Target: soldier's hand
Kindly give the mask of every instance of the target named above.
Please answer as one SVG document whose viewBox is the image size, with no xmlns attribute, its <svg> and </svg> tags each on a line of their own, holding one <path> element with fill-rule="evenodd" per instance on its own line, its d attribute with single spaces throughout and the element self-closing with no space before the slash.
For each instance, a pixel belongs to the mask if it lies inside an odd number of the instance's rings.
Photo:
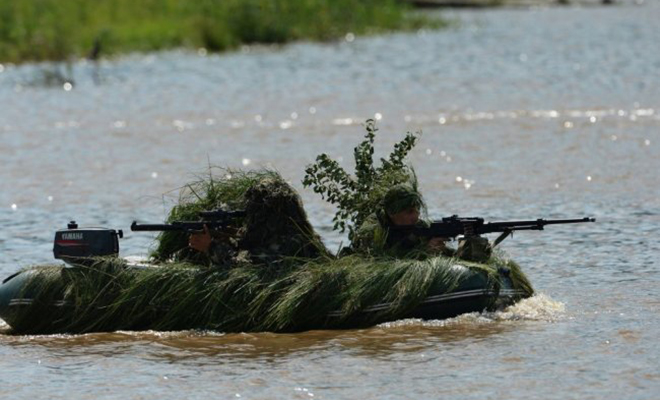
<svg viewBox="0 0 660 400">
<path fill-rule="evenodd" d="M 427 249 L 431 252 L 442 252 L 446 250 L 446 244 L 447 238 L 436 237 L 430 239 L 427 244 Z"/>
<path fill-rule="evenodd" d="M 188 246 L 191 248 L 204 253 L 208 253 L 212 240 L 212 238 L 207 226 L 204 225 L 204 233 L 194 233 L 189 236 L 189 242 Z"/>
</svg>

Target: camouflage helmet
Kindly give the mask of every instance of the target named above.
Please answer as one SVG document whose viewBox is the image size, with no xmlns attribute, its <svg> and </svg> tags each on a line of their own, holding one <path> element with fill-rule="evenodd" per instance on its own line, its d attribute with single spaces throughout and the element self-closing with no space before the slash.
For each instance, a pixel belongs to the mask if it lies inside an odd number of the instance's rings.
<svg viewBox="0 0 660 400">
<path fill-rule="evenodd" d="M 385 195 L 382 202 L 383 208 L 387 214 L 391 215 L 407 209 L 414 208 L 421 209 L 424 205 L 421 194 L 414 188 L 410 185 L 406 184 L 398 184 L 389 189 Z"/>
</svg>

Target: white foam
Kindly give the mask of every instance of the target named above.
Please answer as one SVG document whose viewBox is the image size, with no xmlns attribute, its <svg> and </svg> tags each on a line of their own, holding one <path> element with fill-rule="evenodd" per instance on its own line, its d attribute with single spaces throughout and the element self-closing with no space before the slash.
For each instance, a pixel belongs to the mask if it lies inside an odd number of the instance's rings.
<svg viewBox="0 0 660 400">
<path fill-rule="evenodd" d="M 552 322 L 561 318 L 565 313 L 565 304 L 561 302 L 553 300 L 548 296 L 544 294 L 538 294 L 530 298 L 525 299 L 501 311 L 491 313 L 487 313 L 489 317 L 497 321 L 523 320 L 544 321 Z"/>
<path fill-rule="evenodd" d="M 463 325 L 476 325 L 510 321 L 543 321 L 552 322 L 561 318 L 565 313 L 565 307 L 564 303 L 554 300 L 544 294 L 538 294 L 530 298 L 522 300 L 504 310 L 492 312 L 476 312 L 463 314 L 453 318 L 442 320 L 407 319 L 384 323 L 379 325 L 379 327 L 386 328 L 393 328 L 410 326 L 439 327 Z"/>
</svg>

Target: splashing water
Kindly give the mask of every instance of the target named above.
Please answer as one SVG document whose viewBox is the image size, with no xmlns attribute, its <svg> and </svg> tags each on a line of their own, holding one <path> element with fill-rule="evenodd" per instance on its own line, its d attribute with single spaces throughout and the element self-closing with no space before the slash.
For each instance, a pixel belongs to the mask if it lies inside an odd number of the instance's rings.
<svg viewBox="0 0 660 400">
<path fill-rule="evenodd" d="M 553 322 L 561 319 L 565 312 L 565 304 L 555 300 L 544 294 L 538 294 L 530 298 L 525 299 L 501 311 L 486 314 L 486 317 L 496 321 L 502 321 L 525 320 Z"/>
<path fill-rule="evenodd" d="M 540 321 L 553 322 L 559 320 L 565 313 L 565 307 L 564 303 L 554 300 L 545 294 L 538 294 L 530 298 L 524 299 L 513 305 L 508 307 L 504 310 L 491 312 L 478 312 L 463 314 L 456 317 L 444 320 L 433 320 L 407 319 L 380 324 L 379 328 L 395 328 L 411 326 L 434 327 L 444 327 L 464 325 L 477 325 L 508 321 Z"/>
</svg>

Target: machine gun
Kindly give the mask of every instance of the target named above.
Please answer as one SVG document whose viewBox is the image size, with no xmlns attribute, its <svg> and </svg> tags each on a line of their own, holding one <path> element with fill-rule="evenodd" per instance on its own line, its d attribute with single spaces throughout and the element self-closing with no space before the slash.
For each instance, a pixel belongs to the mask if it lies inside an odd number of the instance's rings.
<svg viewBox="0 0 660 400">
<path fill-rule="evenodd" d="M 227 211 L 220 209 L 210 211 L 203 211 L 199 213 L 201 221 L 174 221 L 169 224 L 138 224 L 135 220 L 131 225 L 131 231 L 181 231 L 189 234 L 198 233 L 203 233 L 205 225 L 210 230 L 215 230 L 224 229 L 234 224 L 236 219 L 245 217 L 245 211 Z"/>
<path fill-rule="evenodd" d="M 545 220 L 543 219 L 520 221 L 490 222 L 486 223 L 483 218 L 464 218 L 454 215 L 440 220 L 432 221 L 429 227 L 409 226 L 397 226 L 389 228 L 404 234 L 413 234 L 424 237 L 429 237 L 454 238 L 461 235 L 467 238 L 489 233 L 499 232 L 502 234 L 493 242 L 492 247 L 494 247 L 515 231 L 526 230 L 544 230 L 545 225 L 566 224 L 595 222 L 595 218 L 568 219 L 558 220 Z"/>
</svg>

